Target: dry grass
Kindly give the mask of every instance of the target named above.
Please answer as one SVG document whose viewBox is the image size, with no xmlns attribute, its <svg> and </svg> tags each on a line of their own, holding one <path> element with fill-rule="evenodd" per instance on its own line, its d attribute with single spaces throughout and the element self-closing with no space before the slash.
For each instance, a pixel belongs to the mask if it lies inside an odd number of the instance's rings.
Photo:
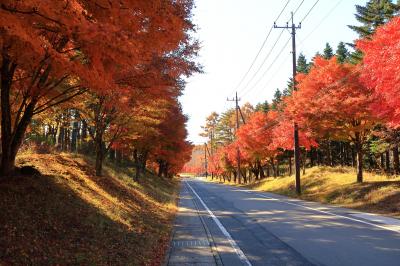
<svg viewBox="0 0 400 266">
<path fill-rule="evenodd" d="M 109 165 L 104 168 L 104 177 L 95 177 L 92 162 L 89 158 L 67 154 L 24 154 L 18 158 L 18 165 L 34 165 L 42 174 L 38 176 L 20 176 L 0 181 L 0 264 L 23 265 L 65 265 L 69 264 L 90 265 L 161 265 L 168 244 L 174 215 L 176 211 L 176 200 L 178 189 L 178 181 L 162 179 L 158 177 L 148 175 L 137 182 L 132 181 L 133 170 L 128 168 L 124 169 Z"/>
<path fill-rule="evenodd" d="M 306 175 L 301 177 L 302 187 L 302 194 L 300 198 L 307 200 L 339 205 L 345 207 L 392 216 L 400 218 L 400 176 L 392 177 L 365 172 L 364 175 L 364 183 L 360 184 L 356 182 L 356 173 L 353 168 L 341 167 L 314 167 L 306 170 Z M 267 191 L 292 197 L 296 197 L 294 183 L 294 176 L 286 176 L 277 178 L 271 178 L 245 186 L 260 191 Z"/>
</svg>

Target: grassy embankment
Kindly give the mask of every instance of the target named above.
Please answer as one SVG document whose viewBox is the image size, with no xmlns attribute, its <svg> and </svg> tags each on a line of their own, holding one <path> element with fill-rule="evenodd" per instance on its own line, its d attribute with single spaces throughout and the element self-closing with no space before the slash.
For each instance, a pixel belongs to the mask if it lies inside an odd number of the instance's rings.
<svg viewBox="0 0 400 266">
<path fill-rule="evenodd" d="M 93 167 L 93 161 L 85 157 L 68 154 L 24 154 L 18 157 L 18 165 L 34 165 L 42 174 L 33 176 L 20 176 L 0 181 L 0 264 L 12 265 L 158 265 L 162 263 L 169 240 L 173 220 L 176 210 L 176 200 L 179 184 L 178 180 L 169 180 L 149 175 L 134 183 L 131 177 L 135 175 L 132 169 L 106 165 L 103 177 L 95 177 Z"/>
<path fill-rule="evenodd" d="M 307 170 L 305 175 L 301 177 L 302 187 L 302 192 L 301 199 L 337 205 L 349 208 L 392 216 L 400 218 L 400 176 L 393 177 L 365 172 L 364 177 L 365 182 L 360 184 L 356 183 L 356 174 L 354 168 L 344 167 L 314 167 Z M 271 192 L 292 197 L 296 197 L 294 185 L 294 176 L 285 176 L 276 178 L 268 178 L 262 181 L 250 184 L 244 186 L 255 190 Z"/>
</svg>

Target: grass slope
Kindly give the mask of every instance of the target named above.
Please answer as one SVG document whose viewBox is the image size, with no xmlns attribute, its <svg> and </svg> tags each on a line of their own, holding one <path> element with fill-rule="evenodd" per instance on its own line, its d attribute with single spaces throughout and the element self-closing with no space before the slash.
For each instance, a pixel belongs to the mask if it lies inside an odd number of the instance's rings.
<svg viewBox="0 0 400 266">
<path fill-rule="evenodd" d="M 95 177 L 93 169 L 93 162 L 86 158 L 69 154 L 26 154 L 18 158 L 18 165 L 33 165 L 43 174 L 38 176 L 20 176 L 0 182 L 0 264 L 21 265 L 130 265 L 158 265 L 162 263 L 169 240 L 173 218 L 176 211 L 176 199 L 178 191 L 178 181 L 164 179 L 149 175 L 143 178 L 137 183 L 132 180 L 132 169 L 125 169 L 109 166 L 104 167 L 104 177 Z"/>
<path fill-rule="evenodd" d="M 400 218 L 400 177 L 392 177 L 364 172 L 364 178 L 365 182 L 360 184 L 356 182 L 356 174 L 353 168 L 343 167 L 314 167 L 306 170 L 306 174 L 301 176 L 302 190 L 302 194 L 300 198 L 307 200 L 339 205 L 345 207 L 392 216 Z M 292 197 L 296 197 L 294 183 L 294 176 L 286 176 L 277 178 L 269 178 L 260 182 L 255 183 L 245 186 L 250 188 L 262 191 L 267 191 Z"/>
</svg>

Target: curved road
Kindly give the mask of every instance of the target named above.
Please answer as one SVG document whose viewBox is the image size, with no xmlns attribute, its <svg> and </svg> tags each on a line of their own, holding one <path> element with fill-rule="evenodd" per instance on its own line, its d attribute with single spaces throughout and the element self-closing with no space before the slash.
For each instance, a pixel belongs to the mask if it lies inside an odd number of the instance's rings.
<svg viewBox="0 0 400 266">
<path fill-rule="evenodd" d="M 352 210 L 292 199 L 269 193 L 262 193 L 214 183 L 205 182 L 199 179 L 187 179 L 183 182 L 181 194 L 180 211 L 178 215 L 173 242 L 167 262 L 168 265 L 339 265 L 372 265 L 400 265 L 400 220 L 356 212 Z M 195 241 L 200 238 L 203 242 Z"/>
</svg>

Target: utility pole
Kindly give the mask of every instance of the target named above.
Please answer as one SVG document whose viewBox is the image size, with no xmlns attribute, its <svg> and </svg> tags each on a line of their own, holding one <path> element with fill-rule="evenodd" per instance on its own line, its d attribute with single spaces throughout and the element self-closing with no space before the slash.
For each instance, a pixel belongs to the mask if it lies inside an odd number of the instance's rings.
<svg viewBox="0 0 400 266">
<path fill-rule="evenodd" d="M 206 180 L 208 176 L 207 168 L 208 170 L 207 159 L 207 143 L 204 143 L 204 152 L 205 166 L 205 170 Z"/>
<path fill-rule="evenodd" d="M 301 194 L 300 173 L 300 152 L 299 141 L 298 126 L 295 120 L 293 125 L 294 131 L 293 138 L 294 136 L 294 150 L 295 172 L 295 180 L 296 192 L 299 196 Z M 274 28 L 291 29 L 292 41 L 292 47 L 293 71 L 292 75 L 293 83 L 293 90 L 296 90 L 296 84 L 295 80 L 296 72 L 296 59 L 297 61 L 296 54 L 296 30 L 301 28 L 301 23 L 297 26 L 294 24 L 293 13 L 292 11 L 291 16 L 291 25 L 287 24 L 286 22 L 286 26 L 277 26 L 275 22 L 274 23 Z"/>
<path fill-rule="evenodd" d="M 238 101 L 240 101 L 240 99 L 238 99 L 237 93 L 236 91 L 235 98 L 229 99 L 227 97 L 227 101 L 235 101 L 236 117 L 236 133 L 239 128 L 239 108 Z M 240 151 L 238 146 L 237 151 L 237 174 L 238 182 L 240 185 L 241 181 L 240 166 Z"/>
<path fill-rule="evenodd" d="M 212 129 L 210 133 L 210 145 L 211 155 L 210 152 L 207 146 L 206 146 L 208 153 L 210 159 L 211 157 L 213 161 L 214 159 L 213 154 L 214 138 L 214 129 Z M 214 177 L 214 171 L 211 171 L 211 178 L 213 181 Z M 212 166 L 215 171 L 215 169 L 214 164 L 212 161 Z"/>
</svg>

